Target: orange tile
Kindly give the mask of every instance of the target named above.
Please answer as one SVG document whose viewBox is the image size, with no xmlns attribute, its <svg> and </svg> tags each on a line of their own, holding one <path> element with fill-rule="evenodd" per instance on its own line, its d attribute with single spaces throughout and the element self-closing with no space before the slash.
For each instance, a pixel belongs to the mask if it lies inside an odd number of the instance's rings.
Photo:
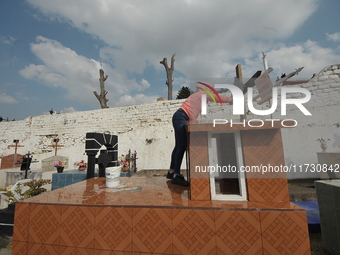
<svg viewBox="0 0 340 255">
<path fill-rule="evenodd" d="M 280 129 L 266 130 L 259 129 L 261 130 L 249 130 L 241 132 L 244 158 L 244 162 L 246 166 L 256 166 L 261 167 L 270 165 L 273 166 L 284 166 L 285 164 L 281 133 Z M 289 201 L 288 185 L 285 172 L 277 173 L 246 173 L 247 183 L 247 189 L 249 201 Z"/>
<path fill-rule="evenodd" d="M 27 242 L 23 242 L 14 240 L 12 242 L 12 254 L 19 255 L 27 255 L 28 253 L 28 244 Z"/>
<path fill-rule="evenodd" d="M 165 206 L 173 207 L 182 206 L 188 206 L 188 202 L 189 202 L 188 198 L 190 190 L 190 189 L 187 185 L 186 187 L 175 185 L 171 183 L 171 180 L 167 180 L 169 181 L 166 181 L 167 189 L 161 192 L 150 196 L 157 200 L 163 200 L 156 203 L 160 205 Z M 155 200 L 149 204 L 155 204 Z"/>
<path fill-rule="evenodd" d="M 247 180 L 247 189 L 249 201 L 290 201 L 289 196 L 288 186 L 287 179 L 267 178 L 252 178 Z"/>
<path fill-rule="evenodd" d="M 28 240 L 29 227 L 30 219 L 30 204 L 26 204 L 18 202 L 17 202 L 15 206 L 14 226 L 13 235 L 13 240 L 27 242 Z"/>
<path fill-rule="evenodd" d="M 240 254 L 244 255 L 257 254 L 262 254 L 262 247 L 261 230 L 260 217 L 259 212 L 251 211 L 231 211 L 215 210 L 215 215 L 216 219 L 215 223 L 216 233 L 216 241 L 219 252 L 219 254 Z"/>
<path fill-rule="evenodd" d="M 95 218 L 96 208 L 92 206 L 74 206 L 63 206 L 62 209 L 61 221 L 60 238 L 60 246 L 80 247 L 90 249 L 94 249 L 94 234 Z"/>
<path fill-rule="evenodd" d="M 28 241 L 33 243 L 37 243 L 55 245 L 59 245 L 60 226 L 61 214 L 61 206 L 40 204 L 31 204 L 30 218 L 29 233 Z"/>
<path fill-rule="evenodd" d="M 254 208 L 250 206 L 250 202 L 246 201 L 223 201 L 213 200 L 212 203 L 212 207 L 217 209 L 230 210 L 240 209 L 241 210 L 254 210 Z"/>
<path fill-rule="evenodd" d="M 146 255 L 146 253 L 136 253 L 124 251 L 125 252 L 121 251 L 115 251 L 99 250 L 94 250 L 94 254 L 92 255 L 140 255 L 138 254 L 142 255 Z"/>
<path fill-rule="evenodd" d="M 208 254 L 215 253 L 216 251 L 215 226 L 214 221 L 215 216 L 213 210 L 203 210 L 181 209 L 172 209 L 173 225 L 173 254 Z"/>
<path fill-rule="evenodd" d="M 171 209 L 151 208 L 133 208 L 133 252 L 139 252 L 172 254 L 172 245 L 173 241 L 172 230 L 172 218 Z"/>
<path fill-rule="evenodd" d="M 263 248 L 264 254 L 284 254 L 291 255 L 310 254 L 310 247 L 306 214 L 306 212 L 300 211 L 273 211 L 269 212 L 260 212 L 262 234 Z"/>
<path fill-rule="evenodd" d="M 153 178 L 127 178 L 123 180 L 127 185 L 143 187 L 140 192 L 128 192 L 116 193 L 94 192 L 90 188 L 103 187 L 106 178 L 91 179 L 68 187 L 59 192 L 51 191 L 49 195 L 36 201 L 45 201 L 51 199 L 48 203 L 39 204 L 39 202 L 30 203 L 26 201 L 19 203 L 16 218 L 16 226 L 20 231 L 19 235 L 14 232 L 13 249 L 20 254 L 27 254 L 28 247 L 32 251 L 41 246 L 41 250 L 53 248 L 60 244 L 60 254 L 160 254 L 223 254 L 227 251 L 231 254 L 254 254 L 261 253 L 258 244 L 259 223 L 264 233 L 263 238 L 265 245 L 264 254 L 276 252 L 286 253 L 291 249 L 309 252 L 308 232 L 305 212 L 299 207 L 287 201 L 282 202 L 264 201 L 260 202 L 230 201 L 188 200 L 189 187 L 181 187 L 172 184 L 164 178 L 157 177 Z M 28 234 L 31 245 L 21 242 Z M 205 179 L 194 178 L 193 182 L 199 181 Z M 29 228 L 25 231 L 25 225 L 30 223 Z M 202 190 L 198 189 L 198 195 L 202 194 Z M 277 230 L 277 237 L 273 234 Z M 292 234 L 286 236 L 287 231 Z M 297 226 L 291 227 L 298 222 Z"/>
<path fill-rule="evenodd" d="M 197 207 L 197 209 L 202 208 L 200 209 L 212 208 L 213 206 L 213 204 L 211 200 L 199 200 L 195 201 L 189 200 L 188 203 L 188 207 L 191 207 L 196 209 Z"/>
<path fill-rule="evenodd" d="M 259 195 L 260 199 L 254 199 L 251 201 L 220 201 L 216 200 L 212 201 L 208 197 L 208 192 L 210 192 L 209 184 L 209 180 L 197 179 L 192 179 L 192 183 L 197 183 L 196 188 L 189 187 L 183 187 L 171 184 L 171 182 L 161 177 L 139 178 L 132 177 L 125 179 L 124 183 L 128 186 L 138 186 L 142 188 L 139 192 L 121 192 L 115 193 L 97 192 L 92 192 L 92 197 L 87 194 L 82 188 L 87 186 L 75 184 L 71 185 L 72 189 L 63 190 L 62 194 L 57 191 L 54 196 L 50 194 L 49 198 L 56 198 L 45 204 L 71 205 L 74 206 L 78 205 L 101 206 L 111 205 L 118 206 L 143 206 L 148 207 L 153 206 L 172 207 L 191 207 L 236 208 L 252 209 L 263 208 L 302 209 L 286 201 L 284 202 L 262 201 L 256 202 L 264 197 Z M 275 197 L 280 197 L 280 193 L 276 193 L 278 189 L 273 192 L 269 188 L 269 191 L 265 190 L 261 192 L 267 196 L 266 200 Z M 105 178 L 98 178 L 94 180 L 101 187 L 105 182 Z M 191 188 L 193 192 L 193 196 L 196 200 L 189 200 L 189 194 Z M 262 186 L 257 183 L 253 189 L 260 189 L 267 186 Z M 30 205 L 26 199 L 22 204 Z M 268 179 L 268 184 L 273 180 Z M 47 193 L 45 193 L 38 196 L 43 196 Z M 54 193 L 54 191 L 50 191 L 49 193 Z M 77 199 L 81 197 L 83 199 Z M 33 202 L 39 204 L 39 202 Z M 283 187 L 285 182 L 284 180 Z"/>
<path fill-rule="evenodd" d="M 96 250 L 95 248 L 93 255 L 114 255 L 117 254 L 113 251 L 107 250 Z M 122 255 L 125 253 L 121 252 Z"/>
<path fill-rule="evenodd" d="M 275 164 L 278 163 L 284 163 L 284 154 L 283 150 L 281 133 L 280 129 L 268 130 L 258 129 L 260 130 L 255 130 L 241 131 L 243 149 L 244 151 L 245 165 L 253 165 L 269 163 Z"/>
<path fill-rule="evenodd" d="M 199 166 L 207 166 L 209 163 L 208 157 L 207 136 L 205 132 L 201 132 L 197 133 L 190 133 L 189 142 L 189 149 L 190 171 L 190 178 L 209 178 L 209 174 L 206 172 L 199 172 L 195 171 L 196 167 Z"/>
<path fill-rule="evenodd" d="M 93 255 L 95 254 L 95 250 L 93 249 L 89 249 L 77 247 L 68 247 L 60 246 L 60 255 Z"/>
<path fill-rule="evenodd" d="M 249 208 L 264 209 L 268 209 L 287 210 L 293 210 L 304 211 L 304 209 L 298 206 L 291 202 L 281 201 L 283 202 L 269 202 L 263 201 L 261 202 L 248 202 L 248 204 Z"/>
<path fill-rule="evenodd" d="M 100 250 L 130 251 L 132 251 L 132 240 L 133 218 L 133 212 L 132 208 L 106 207 L 97 207 L 96 209 L 95 234 L 95 249 Z"/>
<path fill-rule="evenodd" d="M 45 254 L 54 255 L 58 255 L 60 254 L 58 245 L 49 245 L 37 243 L 28 243 L 28 253 L 26 254 L 33 255 L 47 255 Z"/>
<path fill-rule="evenodd" d="M 193 200 L 211 200 L 210 189 L 210 181 L 209 179 L 197 178 L 191 178 L 190 181 L 190 199 Z"/>
</svg>

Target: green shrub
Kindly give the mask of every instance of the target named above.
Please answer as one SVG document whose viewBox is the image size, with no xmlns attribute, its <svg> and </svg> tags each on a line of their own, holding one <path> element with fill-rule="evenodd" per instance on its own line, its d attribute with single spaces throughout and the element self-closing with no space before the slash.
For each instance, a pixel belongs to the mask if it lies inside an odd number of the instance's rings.
<svg viewBox="0 0 340 255">
<path fill-rule="evenodd" d="M 4 200 L 8 203 L 14 203 L 18 201 L 38 195 L 47 191 L 47 189 L 41 186 L 48 184 L 52 184 L 51 180 L 47 179 L 42 179 L 40 180 L 32 180 L 28 182 L 26 182 L 22 184 L 18 183 L 14 191 L 10 190 L 7 190 L 6 194 L 8 198 Z M 23 190 L 22 186 L 25 186 L 29 188 L 27 189 Z"/>
</svg>

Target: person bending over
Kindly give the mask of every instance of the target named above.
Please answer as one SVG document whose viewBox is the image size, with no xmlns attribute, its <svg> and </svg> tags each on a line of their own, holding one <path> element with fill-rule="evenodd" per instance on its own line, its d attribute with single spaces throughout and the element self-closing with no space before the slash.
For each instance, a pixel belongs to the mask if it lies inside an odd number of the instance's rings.
<svg viewBox="0 0 340 255">
<path fill-rule="evenodd" d="M 187 130 L 186 125 L 189 120 L 196 120 L 201 112 L 202 102 L 202 94 L 206 94 L 206 90 L 213 92 L 209 87 L 212 85 L 201 83 L 197 85 L 197 89 L 195 93 L 188 97 L 178 110 L 173 114 L 172 121 L 173 126 L 174 130 L 175 140 L 175 146 L 172 152 L 171 157 L 170 169 L 167 174 L 165 178 L 171 179 L 173 184 L 184 186 L 188 186 L 189 182 L 180 174 L 180 169 L 182 162 L 184 154 L 187 148 Z M 230 97 L 221 95 L 220 98 L 223 103 L 232 103 L 233 99 Z M 207 101 L 213 101 L 213 99 L 209 96 L 207 96 Z M 212 92 L 210 95 L 215 96 Z"/>
</svg>

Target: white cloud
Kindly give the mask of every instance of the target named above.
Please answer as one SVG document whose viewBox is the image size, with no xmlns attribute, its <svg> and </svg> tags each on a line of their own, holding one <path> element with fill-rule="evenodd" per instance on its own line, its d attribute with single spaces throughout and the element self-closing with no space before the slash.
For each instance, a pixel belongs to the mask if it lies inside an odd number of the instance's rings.
<svg viewBox="0 0 340 255">
<path fill-rule="evenodd" d="M 70 108 L 66 108 L 60 111 L 62 113 L 68 113 L 74 112 L 78 111 L 76 110 L 72 107 L 68 107 Z"/>
<path fill-rule="evenodd" d="M 10 104 L 14 104 L 19 102 L 18 101 L 12 97 L 4 93 L 0 93 L 0 103 Z"/>
<path fill-rule="evenodd" d="M 31 44 L 31 50 L 43 63 L 42 65 L 30 64 L 19 72 L 24 78 L 38 80 L 49 86 L 60 87 L 64 88 L 68 91 L 67 98 L 78 101 L 85 102 L 94 105 L 99 104 L 92 91 L 97 91 L 100 95 L 99 78 L 99 69 L 103 69 L 105 73 L 109 77 L 105 82 L 105 89 L 109 92 L 107 97 L 111 102 L 123 94 L 128 93 L 132 90 L 142 91 L 150 86 L 149 82 L 143 78 L 139 84 L 136 81 L 127 79 L 125 73 L 121 73 L 116 70 L 111 68 L 110 65 L 93 60 L 77 54 L 76 52 L 56 41 L 38 35 L 36 42 Z"/>
<path fill-rule="evenodd" d="M 326 33 L 327 37 L 327 40 L 335 42 L 340 42 L 340 32 L 331 34 Z"/>
<path fill-rule="evenodd" d="M 297 68 L 304 66 L 304 68 L 299 75 L 294 78 L 312 78 L 313 73 L 321 71 L 323 68 L 332 64 L 337 64 L 338 62 L 339 56 L 337 55 L 330 49 L 320 47 L 317 43 L 309 40 L 307 42 L 289 47 L 282 44 L 276 49 L 266 52 L 266 57 L 268 61 L 268 66 L 274 68 L 273 74 L 278 75 L 282 73 L 286 73 L 287 74 L 294 71 Z M 263 65 L 259 65 L 259 59 L 261 59 L 259 54 L 258 61 L 247 60 L 247 67 L 244 72 L 249 76 L 258 69 L 255 68 L 259 66 L 259 70 L 263 70 Z"/>
<path fill-rule="evenodd" d="M 144 104 L 153 103 L 157 101 L 157 96 L 147 96 L 143 94 L 138 94 L 133 97 L 129 95 L 125 95 L 121 97 L 120 98 L 116 103 L 115 105 L 116 107 L 121 106 L 137 105 Z"/>
<path fill-rule="evenodd" d="M 66 21 L 83 31 L 101 39 L 109 45 L 101 50 L 101 56 L 106 61 L 110 61 L 119 72 L 141 73 L 148 64 L 153 66 L 159 71 L 162 67 L 158 62 L 166 56 L 169 60 L 172 54 L 176 53 L 176 59 L 175 68 L 189 77 L 220 77 L 234 69 L 237 59 L 250 58 L 263 50 L 271 49 L 278 41 L 289 37 L 305 22 L 316 9 L 318 0 L 295 0 L 279 1 L 274 4 L 268 1 L 259 0 L 239 1 L 208 1 L 204 0 L 186 1 L 179 0 L 167 1 L 154 1 L 143 2 L 130 0 L 122 1 L 93 1 L 83 0 L 75 1 L 57 0 L 53 1 L 37 0 L 27 0 L 50 18 L 55 20 Z"/>
<path fill-rule="evenodd" d="M 31 44 L 31 50 L 44 64 L 31 64 L 20 72 L 27 79 L 37 79 L 51 86 L 64 87 L 68 92 L 67 98 L 88 102 L 97 107 L 99 103 L 93 94 L 94 89 L 99 92 L 98 71 L 101 67 L 109 77 L 105 84 L 110 107 L 154 102 L 157 97 L 148 97 L 140 92 L 151 87 L 146 77 L 138 81 L 132 78 L 134 73 L 143 73 L 146 67 L 152 66 L 158 71 L 164 72 L 164 67 L 158 63 L 165 57 L 170 61 L 172 54 L 176 53 L 175 70 L 185 74 L 185 78 L 174 77 L 174 93 L 183 86 L 189 86 L 188 77 L 235 77 L 235 64 L 244 61 L 244 77 L 250 77 L 255 71 L 263 69 L 261 52 L 265 50 L 270 67 L 274 68 L 273 75 L 288 73 L 301 66 L 305 66 L 299 77 L 310 78 L 314 72 L 321 71 L 324 67 L 338 62 L 339 55 L 330 49 L 323 48 L 313 41 L 308 41 L 294 45 L 288 45 L 283 42 L 288 39 L 300 28 L 317 9 L 319 0 L 293 0 L 279 1 L 273 4 L 269 1 L 259 0 L 231 1 L 182 0 L 141 2 L 132 0 L 118 1 L 99 1 L 80 0 L 76 1 L 56 0 L 52 1 L 40 0 L 26 0 L 54 21 L 67 22 L 78 29 L 104 41 L 107 45 L 99 50 L 101 62 L 78 55 L 75 51 L 56 41 L 39 36 L 36 43 Z M 340 33 L 326 34 L 329 40 L 337 41 Z M 133 96 L 125 95 L 138 90 L 140 94 Z"/>
<path fill-rule="evenodd" d="M 149 82 L 147 80 L 143 79 L 142 79 L 141 83 L 140 83 L 142 88 L 145 89 L 150 87 L 151 86 Z"/>
</svg>

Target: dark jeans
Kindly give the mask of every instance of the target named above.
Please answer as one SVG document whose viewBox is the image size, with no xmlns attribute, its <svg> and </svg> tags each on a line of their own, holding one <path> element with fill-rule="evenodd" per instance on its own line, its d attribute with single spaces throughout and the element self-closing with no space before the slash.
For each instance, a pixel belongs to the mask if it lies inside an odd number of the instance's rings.
<svg viewBox="0 0 340 255">
<path fill-rule="evenodd" d="M 170 170 L 171 169 L 173 169 L 175 174 L 180 174 L 180 169 L 182 162 L 184 154 L 187 148 L 187 126 L 186 128 L 187 123 L 186 123 L 189 119 L 189 118 L 185 112 L 181 109 L 178 109 L 174 114 L 172 120 L 173 125 L 174 129 L 175 141 L 175 146 L 172 153 L 171 158 Z"/>
</svg>

